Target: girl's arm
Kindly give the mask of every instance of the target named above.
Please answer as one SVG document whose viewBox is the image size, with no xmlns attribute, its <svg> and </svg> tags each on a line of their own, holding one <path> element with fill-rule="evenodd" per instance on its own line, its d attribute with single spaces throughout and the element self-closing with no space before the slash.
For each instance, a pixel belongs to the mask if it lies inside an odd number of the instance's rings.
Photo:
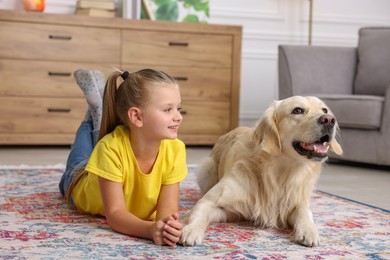
<svg viewBox="0 0 390 260">
<path fill-rule="evenodd" d="M 162 185 L 159 196 L 157 206 L 157 214 L 156 219 L 158 220 L 162 219 L 166 224 L 165 229 L 163 233 L 164 239 L 163 237 L 164 242 L 172 246 L 179 242 L 182 232 L 183 227 L 179 220 L 178 210 L 179 208 L 179 183 L 168 185 Z M 168 219 L 168 221 L 164 220 Z"/>
<path fill-rule="evenodd" d="M 175 183 L 177 184 L 166 185 L 162 185 L 158 200 L 157 207 L 157 213 L 156 220 L 161 219 L 165 217 L 170 216 L 174 213 L 177 213 L 179 208 L 178 203 L 179 205 L 179 183 Z"/>
<path fill-rule="evenodd" d="M 158 245 L 167 244 L 173 246 L 176 244 L 168 240 L 164 237 L 164 231 L 171 236 L 172 230 L 171 232 L 172 227 L 165 222 L 172 221 L 173 217 L 165 217 L 155 222 L 151 221 L 146 221 L 139 218 L 127 211 L 121 183 L 115 182 L 99 177 L 99 183 L 104 207 L 105 213 L 108 223 L 113 230 L 128 235 L 136 237 L 151 239 Z"/>
</svg>

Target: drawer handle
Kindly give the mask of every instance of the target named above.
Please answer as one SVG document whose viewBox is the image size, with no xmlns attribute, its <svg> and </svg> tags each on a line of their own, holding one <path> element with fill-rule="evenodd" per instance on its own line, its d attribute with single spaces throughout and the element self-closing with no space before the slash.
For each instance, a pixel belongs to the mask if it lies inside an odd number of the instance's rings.
<svg viewBox="0 0 390 260">
<path fill-rule="evenodd" d="M 189 43 L 185 42 L 169 42 L 169 46 L 181 46 L 185 47 L 189 46 Z"/>
<path fill-rule="evenodd" d="M 63 76 L 67 77 L 71 76 L 71 73 L 65 72 L 48 72 L 48 75 L 51 76 Z"/>
<path fill-rule="evenodd" d="M 48 112 L 63 113 L 68 113 L 72 110 L 71 109 L 65 108 L 48 108 L 47 110 Z"/>
<path fill-rule="evenodd" d="M 67 36 L 55 35 L 49 35 L 49 39 L 60 40 L 71 40 L 72 38 L 71 36 Z"/>
<path fill-rule="evenodd" d="M 186 115 L 187 113 L 187 111 L 186 110 L 182 110 L 179 112 L 183 115 Z"/>
<path fill-rule="evenodd" d="M 188 77 L 175 77 L 173 78 L 177 81 L 188 81 Z"/>
</svg>

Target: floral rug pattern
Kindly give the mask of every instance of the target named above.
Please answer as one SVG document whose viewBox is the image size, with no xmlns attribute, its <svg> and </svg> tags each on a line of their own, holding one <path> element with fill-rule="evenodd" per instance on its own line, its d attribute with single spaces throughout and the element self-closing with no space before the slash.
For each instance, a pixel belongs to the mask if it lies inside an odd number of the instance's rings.
<svg viewBox="0 0 390 260">
<path fill-rule="evenodd" d="M 176 248 L 163 247 L 154 245 L 152 241 L 130 237 L 113 232 L 109 227 L 105 219 L 82 214 L 74 210 L 68 210 L 65 200 L 59 196 L 58 184 L 63 169 L 40 168 L 42 169 L 0 169 L 0 259 L 341 259 L 390 259 L 390 212 L 350 201 L 317 191 L 312 196 L 312 210 L 322 241 L 318 247 L 310 248 L 298 245 L 291 241 L 292 233 L 287 230 L 261 230 L 248 223 L 230 223 L 214 224 L 209 227 L 203 245 L 192 247 L 177 246 Z M 193 175 L 194 167 L 190 167 L 190 173 L 186 180 L 182 182 L 180 196 L 180 214 L 185 214 L 201 196 Z"/>
</svg>

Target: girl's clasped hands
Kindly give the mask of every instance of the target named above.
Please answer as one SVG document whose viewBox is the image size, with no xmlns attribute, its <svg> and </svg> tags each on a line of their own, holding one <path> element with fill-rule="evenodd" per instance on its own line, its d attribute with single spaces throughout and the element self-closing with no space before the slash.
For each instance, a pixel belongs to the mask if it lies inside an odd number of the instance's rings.
<svg viewBox="0 0 390 260">
<path fill-rule="evenodd" d="M 168 245 L 174 247 L 179 242 L 182 232 L 183 226 L 179 221 L 179 215 L 176 213 L 172 214 L 172 215 L 162 219 L 155 222 L 152 236 L 154 241 L 156 245 Z"/>
</svg>

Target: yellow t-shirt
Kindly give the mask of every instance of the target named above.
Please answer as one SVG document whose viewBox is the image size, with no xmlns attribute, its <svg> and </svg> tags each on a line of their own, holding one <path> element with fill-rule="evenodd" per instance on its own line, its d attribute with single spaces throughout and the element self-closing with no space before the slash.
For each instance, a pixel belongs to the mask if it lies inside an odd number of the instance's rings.
<svg viewBox="0 0 390 260">
<path fill-rule="evenodd" d="M 127 129 L 123 126 L 117 126 L 114 131 L 108 134 L 97 143 L 93 151 L 86 167 L 88 174 L 81 179 L 74 188 L 72 192 L 72 198 L 75 205 L 79 210 L 90 214 L 105 215 L 98 180 L 98 176 L 102 177 L 109 180 L 122 183 L 123 191 L 127 210 L 139 218 L 145 220 L 154 220 L 156 216 L 156 209 L 158 197 L 161 189 L 161 185 L 175 184 L 181 181 L 187 176 L 188 172 L 186 165 L 186 153 L 184 143 L 178 139 L 161 141 L 159 152 L 152 170 L 149 174 L 143 174 L 140 170 L 130 144 L 129 133 Z"/>
</svg>

